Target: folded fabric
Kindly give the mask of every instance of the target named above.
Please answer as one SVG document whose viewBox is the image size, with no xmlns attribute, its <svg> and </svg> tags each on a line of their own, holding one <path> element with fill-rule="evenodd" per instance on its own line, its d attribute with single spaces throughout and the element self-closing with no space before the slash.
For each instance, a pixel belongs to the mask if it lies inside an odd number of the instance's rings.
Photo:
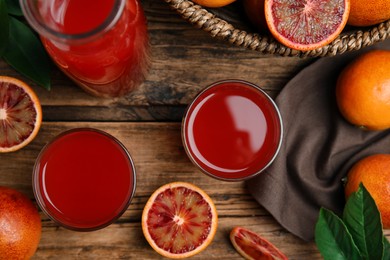
<svg viewBox="0 0 390 260">
<path fill-rule="evenodd" d="M 320 59 L 304 69 L 289 82 L 282 90 L 276 99 L 284 123 L 284 137 L 282 146 L 276 159 L 268 169 L 247 183 L 248 190 L 260 204 L 273 215 L 276 220 L 286 229 L 297 236 L 307 241 L 313 240 L 315 226 L 318 216 L 320 207 L 325 207 L 338 213 L 342 212 L 345 203 L 342 180 L 346 175 L 351 166 L 358 160 L 366 156 L 377 153 L 390 153 L 390 130 L 380 131 L 365 131 L 348 123 L 341 115 L 338 110 L 335 98 L 335 87 L 338 75 L 347 64 L 361 53 L 374 49 L 390 49 L 390 39 L 380 44 L 355 52 L 351 52 L 333 57 Z"/>
</svg>

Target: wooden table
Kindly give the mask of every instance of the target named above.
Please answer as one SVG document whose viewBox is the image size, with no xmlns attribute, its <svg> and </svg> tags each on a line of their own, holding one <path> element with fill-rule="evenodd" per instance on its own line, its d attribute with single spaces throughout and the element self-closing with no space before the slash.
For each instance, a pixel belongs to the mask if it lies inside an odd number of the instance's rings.
<svg viewBox="0 0 390 260">
<path fill-rule="evenodd" d="M 237 259 L 241 258 L 231 245 L 227 235 L 236 224 L 246 227 L 260 234 L 276 245 L 291 259 L 317 259 L 321 257 L 314 243 L 306 243 L 288 232 L 279 225 L 268 212 L 258 205 L 246 190 L 243 182 L 231 183 L 218 181 L 204 175 L 190 162 L 183 149 L 180 134 L 180 121 L 186 106 L 200 89 L 215 81 L 230 78 L 243 79 L 260 85 L 274 98 L 288 80 L 304 67 L 311 63 L 314 59 L 287 58 L 263 55 L 255 52 L 232 46 L 212 38 L 204 32 L 194 28 L 179 17 L 163 1 L 149 0 L 142 1 L 148 19 L 153 62 L 151 70 L 144 84 L 136 91 L 125 97 L 117 99 L 99 99 L 85 93 L 54 67 L 52 91 L 47 91 L 22 77 L 5 63 L 0 61 L 0 74 L 21 78 L 31 84 L 37 92 L 43 106 L 43 122 L 40 132 L 33 142 L 18 152 L 0 155 L 0 185 L 7 186 L 20 190 L 34 200 L 31 184 L 32 166 L 41 148 L 56 135 L 65 130 L 77 127 L 93 127 L 106 131 L 121 140 L 132 155 L 137 169 L 137 188 L 135 196 L 127 211 L 113 224 L 99 231 L 85 233 L 69 231 L 57 225 L 40 211 L 43 226 L 41 242 L 33 259 L 157 259 L 161 258 L 148 244 L 143 236 L 140 221 L 142 210 L 151 193 L 164 183 L 175 181 L 185 181 L 194 183 L 206 191 L 215 202 L 219 216 L 219 226 L 214 241 L 206 250 L 194 257 L 194 259 Z"/>
</svg>

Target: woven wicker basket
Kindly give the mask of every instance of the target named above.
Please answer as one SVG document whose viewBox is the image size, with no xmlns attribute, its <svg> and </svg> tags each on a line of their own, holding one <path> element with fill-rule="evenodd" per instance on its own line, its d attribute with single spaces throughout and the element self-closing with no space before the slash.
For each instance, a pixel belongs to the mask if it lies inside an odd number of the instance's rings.
<svg viewBox="0 0 390 260">
<path fill-rule="evenodd" d="M 272 36 L 266 35 L 262 35 L 250 31 L 250 26 L 242 26 L 243 22 L 238 21 L 235 17 L 231 17 L 232 12 L 227 7 L 216 9 L 206 9 L 201 6 L 195 4 L 189 0 L 164 0 L 175 10 L 187 21 L 197 27 L 207 32 L 212 36 L 228 42 L 233 45 L 240 46 L 265 54 L 275 54 L 285 56 L 316 57 L 332 56 L 353 50 L 358 50 L 362 48 L 384 40 L 390 37 L 390 20 L 372 27 L 362 28 L 345 28 L 341 35 L 328 45 L 311 51 L 304 52 L 291 49 L 277 42 Z"/>
</svg>

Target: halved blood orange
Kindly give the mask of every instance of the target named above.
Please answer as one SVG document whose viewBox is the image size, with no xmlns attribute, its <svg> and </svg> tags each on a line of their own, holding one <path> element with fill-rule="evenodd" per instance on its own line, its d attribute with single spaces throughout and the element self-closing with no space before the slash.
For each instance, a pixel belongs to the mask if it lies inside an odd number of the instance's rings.
<svg viewBox="0 0 390 260">
<path fill-rule="evenodd" d="M 287 260 L 288 258 L 278 249 L 275 246 L 265 239 L 253 232 L 241 227 L 236 227 L 232 229 L 230 235 L 230 239 L 234 247 L 245 259 L 252 260 Z"/>
<path fill-rule="evenodd" d="M 145 238 L 156 252 L 168 258 L 184 258 L 192 256 L 204 250 L 212 241 L 216 232 L 217 226 L 217 214 L 215 206 L 210 197 L 202 190 L 193 184 L 182 182 L 174 182 L 165 185 L 156 190 L 149 199 L 144 208 L 142 216 L 142 228 Z"/>
<path fill-rule="evenodd" d="M 267 24 L 273 36 L 280 42 L 286 46 L 296 50 L 307 51 L 322 47 L 330 43 L 341 33 L 347 22 L 350 9 L 350 0 L 297 0 L 293 1 L 289 0 L 265 0 L 265 5 L 264 10 Z"/>
<path fill-rule="evenodd" d="M 15 78 L 4 76 L 0 76 L 0 153 L 10 152 L 18 150 L 25 146 L 33 140 L 39 131 L 42 119 L 42 114 L 40 102 L 33 90 L 25 83 Z"/>
</svg>

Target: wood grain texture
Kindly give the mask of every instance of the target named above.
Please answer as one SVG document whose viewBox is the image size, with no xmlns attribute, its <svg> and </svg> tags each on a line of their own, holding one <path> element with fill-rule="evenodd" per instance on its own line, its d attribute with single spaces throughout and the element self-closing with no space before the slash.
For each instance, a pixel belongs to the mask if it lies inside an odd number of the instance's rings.
<svg viewBox="0 0 390 260">
<path fill-rule="evenodd" d="M 36 139 L 26 148 L 14 153 L 0 155 L 0 184 L 20 190 L 34 200 L 31 185 L 34 161 L 42 147 L 59 133 L 66 130 L 81 127 L 91 127 L 105 131 L 113 135 L 121 141 L 129 151 L 135 163 L 137 174 L 137 189 L 131 204 L 126 212 L 113 224 L 101 230 L 87 233 L 70 231 L 60 227 L 41 212 L 43 227 L 42 237 L 39 248 L 33 259 L 158 259 L 162 258 L 148 245 L 143 236 L 140 221 L 143 208 L 151 193 L 163 184 L 175 181 L 183 181 L 190 182 L 204 189 L 215 202 L 219 217 L 219 227 L 213 243 L 202 253 L 194 257 L 194 259 L 240 259 L 228 240 L 228 234 L 233 227 L 239 225 L 246 227 L 260 234 L 280 248 L 290 259 L 321 259 L 319 253 L 314 243 L 307 243 L 292 235 L 279 225 L 265 209 L 258 205 L 245 189 L 244 182 L 221 182 L 204 175 L 189 161 L 182 146 L 180 132 L 180 123 L 98 122 L 49 122 L 44 123 Z M 386 235 L 390 236 L 390 231 Z"/>
<path fill-rule="evenodd" d="M 113 259 L 117 258 L 148 259 L 156 259 L 161 258 L 156 254 L 143 237 L 140 221 L 143 208 L 151 193 L 163 184 L 175 181 L 183 181 L 190 182 L 204 189 L 215 202 L 219 217 L 219 225 L 216 237 L 211 245 L 194 259 L 236 259 L 240 258 L 231 245 L 227 235 L 234 226 L 241 225 L 257 232 L 275 244 L 292 259 L 315 259 L 319 257 L 318 251 L 313 243 L 306 243 L 287 232 L 261 207 L 254 200 L 247 192 L 243 182 L 222 182 L 203 175 L 189 160 L 182 146 L 180 131 L 180 123 L 140 123 L 124 122 L 120 123 L 76 122 L 50 122 L 43 124 L 37 137 L 27 148 L 14 153 L 0 155 L 0 184 L 20 190 L 34 200 L 31 186 L 33 165 L 35 159 L 44 145 L 62 131 L 79 127 L 90 127 L 103 130 L 117 137 L 129 151 L 135 163 L 137 174 L 137 187 L 134 199 L 126 212 L 113 224 L 102 230 L 87 233 L 70 231 L 60 227 L 41 212 L 43 227 L 42 237 L 39 248 L 34 259 Z"/>
<path fill-rule="evenodd" d="M 18 189 L 34 199 L 31 185 L 34 162 L 43 146 L 62 131 L 79 127 L 92 127 L 106 131 L 121 140 L 131 153 L 136 164 L 138 183 L 135 196 L 129 208 L 117 222 L 102 230 L 85 233 L 69 231 L 61 228 L 41 212 L 43 227 L 42 239 L 38 250 L 33 259 L 161 259 L 147 243 L 142 234 L 140 223 L 141 214 L 146 201 L 153 191 L 163 184 L 174 181 L 185 181 L 193 183 L 206 191 L 215 202 L 219 215 L 219 226 L 217 234 L 212 244 L 193 259 L 241 259 L 231 245 L 227 235 L 233 226 L 241 225 L 259 233 L 277 246 L 291 259 L 321 259 L 320 255 L 314 243 L 306 243 L 291 234 L 281 227 L 264 208 L 260 207 L 248 193 L 243 182 L 233 183 L 218 181 L 204 175 L 189 161 L 182 147 L 180 132 L 180 121 L 187 105 L 200 89 L 216 81 L 231 78 L 246 80 L 259 85 L 274 98 L 293 76 L 304 67 L 315 59 L 285 58 L 266 55 L 232 46 L 212 38 L 206 33 L 193 27 L 184 21 L 162 1 L 150 0 L 141 0 L 148 22 L 152 54 L 152 66 L 145 82 L 137 90 L 125 97 L 114 99 L 103 99 L 94 97 L 85 93 L 53 66 L 52 71 L 52 91 L 47 91 L 20 75 L 0 59 L 0 74 L 21 78 L 32 85 L 42 102 L 44 123 L 36 139 L 22 150 L 7 154 L 0 154 L 0 185 Z M 390 237 L 390 230 L 385 234 Z"/>
<path fill-rule="evenodd" d="M 179 121 L 186 106 L 201 89 L 216 81 L 230 78 L 243 79 L 257 84 L 266 90 L 274 98 L 280 90 L 291 78 L 291 77 L 314 59 L 286 58 L 260 54 L 254 51 L 249 51 L 243 48 L 231 46 L 224 42 L 212 38 L 205 32 L 195 28 L 181 18 L 163 1 L 149 0 L 141 1 L 147 17 L 151 48 L 151 55 L 152 65 L 145 82 L 137 90 L 125 97 L 113 99 L 96 98 L 85 93 L 53 66 L 52 73 L 52 91 L 47 91 L 20 75 L 2 61 L 0 61 L 0 70 L 2 74 L 21 78 L 31 84 L 42 102 L 44 115 L 44 120 L 49 121 L 148 121 Z"/>
</svg>

